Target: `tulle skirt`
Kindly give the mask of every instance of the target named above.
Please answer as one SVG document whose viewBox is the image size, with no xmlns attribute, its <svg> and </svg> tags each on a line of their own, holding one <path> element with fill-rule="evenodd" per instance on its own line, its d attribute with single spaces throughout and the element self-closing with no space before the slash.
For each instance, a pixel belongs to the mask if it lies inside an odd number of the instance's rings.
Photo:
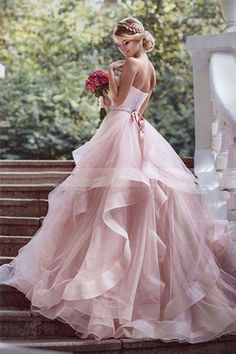
<svg viewBox="0 0 236 354">
<path fill-rule="evenodd" d="M 157 338 L 166 341 L 187 341 L 192 343 L 208 341 L 227 333 L 236 334 L 236 279 L 232 274 L 234 268 L 229 253 L 232 243 L 227 224 L 223 227 L 216 224 L 212 216 L 210 204 L 204 191 L 199 188 L 197 180 L 164 138 L 145 120 L 145 128 L 143 137 L 128 112 L 110 111 L 90 141 L 72 152 L 76 165 L 70 176 L 49 193 L 49 208 L 42 225 L 28 244 L 22 248 L 11 263 L 0 267 L 0 283 L 17 287 L 31 302 L 31 309 L 51 319 L 58 319 L 69 324 L 81 338 L 92 337 L 99 339 L 112 337 Z"/>
</svg>

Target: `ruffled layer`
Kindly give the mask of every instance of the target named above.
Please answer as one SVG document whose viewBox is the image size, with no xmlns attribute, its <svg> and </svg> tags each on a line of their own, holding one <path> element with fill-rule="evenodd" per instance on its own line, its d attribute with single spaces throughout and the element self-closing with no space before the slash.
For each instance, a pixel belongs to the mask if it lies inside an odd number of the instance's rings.
<svg viewBox="0 0 236 354">
<path fill-rule="evenodd" d="M 49 193 L 49 209 L 41 227 L 30 241 L 19 253 L 10 264 L 0 267 L 0 282 L 14 286 L 24 293 L 32 302 L 32 310 L 52 319 L 56 318 L 69 324 L 81 338 L 92 336 L 98 339 L 113 337 L 158 338 L 167 341 L 173 340 L 195 342 L 207 341 L 227 333 L 236 334 L 236 279 L 225 271 L 232 271 L 228 255 L 230 242 L 226 228 L 217 229 L 208 211 L 204 193 L 198 188 L 196 179 L 186 167 L 167 142 L 145 121 L 144 143 L 141 147 L 136 127 L 124 111 L 107 115 L 97 132 L 89 142 L 74 151 L 73 155 L 77 164 L 69 177 Z"/>
</svg>

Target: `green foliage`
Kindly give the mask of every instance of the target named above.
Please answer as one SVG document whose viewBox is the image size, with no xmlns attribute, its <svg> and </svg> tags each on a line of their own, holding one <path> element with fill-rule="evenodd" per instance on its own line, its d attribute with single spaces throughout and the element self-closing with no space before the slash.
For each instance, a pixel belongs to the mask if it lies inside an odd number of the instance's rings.
<svg viewBox="0 0 236 354">
<path fill-rule="evenodd" d="M 121 55 L 112 43 L 112 32 L 114 25 L 119 19 L 130 15 L 138 17 L 153 34 L 156 40 L 156 47 L 150 55 L 157 72 L 157 84 L 145 116 L 171 144 L 180 155 L 192 155 L 194 147 L 194 127 L 191 60 L 185 48 L 186 35 L 220 32 L 223 25 L 217 0 L 197 0 L 187 1 L 155 0 L 150 1 L 128 0 L 123 1 L 67 0 L 38 1 L 30 0 L 1 0 L 0 13 L 0 42 L 2 50 L 0 52 L 0 62 L 6 66 L 6 78 L 0 81 L 1 133 L 1 158 L 30 159 L 54 159 L 71 158 L 71 151 L 88 140 L 96 131 L 99 121 L 98 108 L 95 103 L 95 98 L 84 90 L 84 82 L 89 72 L 101 68 L 106 69 L 110 62 L 120 59 Z"/>
</svg>

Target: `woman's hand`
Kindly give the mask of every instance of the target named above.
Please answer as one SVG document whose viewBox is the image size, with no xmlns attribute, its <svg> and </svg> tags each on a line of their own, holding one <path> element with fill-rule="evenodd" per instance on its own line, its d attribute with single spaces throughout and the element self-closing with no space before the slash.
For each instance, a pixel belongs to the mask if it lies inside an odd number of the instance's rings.
<svg viewBox="0 0 236 354">
<path fill-rule="evenodd" d="M 111 100 L 104 89 L 103 88 L 102 95 L 103 93 L 104 104 L 109 107 L 110 105 L 111 107 Z"/>
<path fill-rule="evenodd" d="M 115 70 L 122 71 L 122 66 L 123 66 L 125 61 L 123 60 L 118 60 L 118 61 L 111 63 L 108 68 L 110 69 L 108 70 Z"/>
</svg>

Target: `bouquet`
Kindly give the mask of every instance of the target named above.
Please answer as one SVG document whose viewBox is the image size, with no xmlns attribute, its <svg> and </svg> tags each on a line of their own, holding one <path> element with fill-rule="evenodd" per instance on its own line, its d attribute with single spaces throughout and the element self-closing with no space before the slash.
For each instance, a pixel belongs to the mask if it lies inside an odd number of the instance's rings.
<svg viewBox="0 0 236 354">
<path fill-rule="evenodd" d="M 105 107 L 102 92 L 104 89 L 107 93 L 109 89 L 109 84 L 108 73 L 100 69 L 89 73 L 87 80 L 85 82 L 85 88 L 95 94 L 95 97 L 97 97 L 100 110 L 100 121 L 102 121 L 107 113 L 104 107 Z"/>
</svg>

